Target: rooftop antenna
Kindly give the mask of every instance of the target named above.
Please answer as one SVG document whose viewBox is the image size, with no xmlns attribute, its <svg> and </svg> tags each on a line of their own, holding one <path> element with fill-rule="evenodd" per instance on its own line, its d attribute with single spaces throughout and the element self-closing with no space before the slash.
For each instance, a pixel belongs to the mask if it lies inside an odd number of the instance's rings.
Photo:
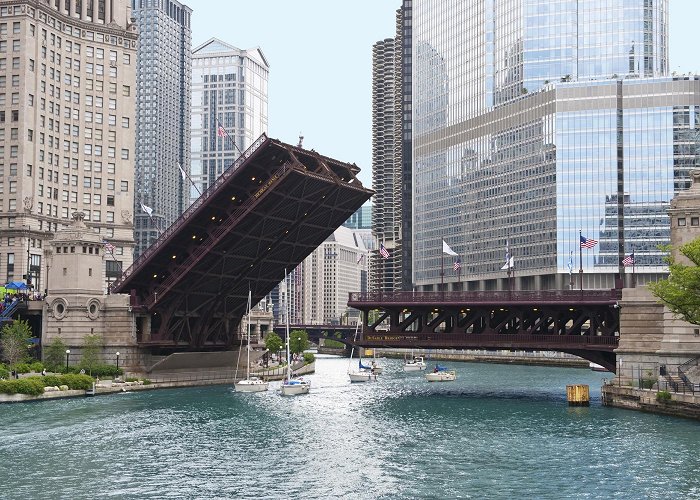
<svg viewBox="0 0 700 500">
<path fill-rule="evenodd" d="M 300 131 L 299 137 L 299 141 L 297 145 L 297 147 L 302 148 L 303 146 L 303 141 L 304 137 Z"/>
</svg>

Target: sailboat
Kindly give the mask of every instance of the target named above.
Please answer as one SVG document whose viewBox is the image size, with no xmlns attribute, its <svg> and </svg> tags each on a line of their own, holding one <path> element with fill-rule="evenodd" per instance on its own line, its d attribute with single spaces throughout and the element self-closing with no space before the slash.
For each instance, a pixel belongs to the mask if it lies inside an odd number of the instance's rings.
<svg viewBox="0 0 700 500">
<path fill-rule="evenodd" d="M 234 386 L 236 392 L 262 392 L 268 390 L 268 383 L 258 377 L 250 377 L 250 357 L 251 345 L 250 347 L 251 339 L 250 333 L 251 327 L 250 323 L 251 305 L 252 298 L 250 289 L 248 294 L 247 315 L 247 350 L 246 373 L 246 378 L 235 383 Z"/>
<path fill-rule="evenodd" d="M 417 356 L 413 355 L 413 350 L 410 358 L 405 360 L 403 368 L 404 371 L 422 371 L 426 369 L 426 364 L 422 356 Z"/>
<path fill-rule="evenodd" d="M 291 367 L 290 346 L 289 315 L 289 292 L 287 289 L 286 302 L 286 346 L 287 368 L 286 376 L 282 383 L 281 390 L 281 395 L 286 396 L 305 394 L 309 393 L 311 384 L 310 381 L 300 378 L 293 378 L 293 375 Z M 287 274 L 285 269 L 285 284 L 287 279 Z"/>
<path fill-rule="evenodd" d="M 358 322 L 353 342 L 348 370 L 348 375 L 351 382 L 365 382 L 373 380 L 377 380 L 377 377 L 370 366 L 363 365 L 361 357 L 360 355 L 357 369 L 351 369 L 351 367 L 355 346 L 354 341 L 355 343 L 359 331 L 360 323 Z"/>
<path fill-rule="evenodd" d="M 432 382 L 437 382 L 454 381 L 456 378 L 456 370 L 449 370 L 444 366 L 436 364 L 434 371 L 430 373 L 426 373 L 425 377 L 427 381 Z"/>
</svg>

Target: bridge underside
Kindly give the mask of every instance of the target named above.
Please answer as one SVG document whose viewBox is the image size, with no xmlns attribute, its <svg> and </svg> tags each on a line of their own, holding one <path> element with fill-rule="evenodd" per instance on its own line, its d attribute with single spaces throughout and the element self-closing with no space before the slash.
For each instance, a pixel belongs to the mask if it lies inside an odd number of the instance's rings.
<svg viewBox="0 0 700 500">
<path fill-rule="evenodd" d="M 480 349 L 547 350 L 567 352 L 597 363 L 614 372 L 616 367 L 614 350 L 619 344 L 619 311 L 617 307 L 618 291 L 599 291 L 589 290 L 582 293 L 565 291 L 547 292 L 443 292 L 378 294 L 351 294 L 349 305 L 363 312 L 363 330 L 355 344 L 364 347 L 422 348 L 427 349 Z"/>
<path fill-rule="evenodd" d="M 150 327 L 139 335 L 140 344 L 192 350 L 230 348 L 236 341 L 239 323 L 246 312 L 249 289 L 255 305 L 283 279 L 285 269 L 291 271 L 370 198 L 373 192 L 363 187 L 356 175 L 360 168 L 267 137 L 263 135 L 135 262 L 113 286 L 113 292 L 130 293 L 132 308 L 150 315 Z"/>
</svg>

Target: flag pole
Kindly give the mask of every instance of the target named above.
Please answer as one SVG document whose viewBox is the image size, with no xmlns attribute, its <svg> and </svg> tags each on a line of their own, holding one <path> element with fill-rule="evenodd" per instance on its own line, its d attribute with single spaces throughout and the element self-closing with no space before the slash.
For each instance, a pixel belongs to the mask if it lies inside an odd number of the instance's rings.
<svg viewBox="0 0 700 500">
<path fill-rule="evenodd" d="M 582 235 L 582 231 L 580 228 L 579 235 L 580 235 L 579 242 L 580 267 L 579 271 L 580 281 L 580 289 L 582 292 L 583 288 L 583 277 L 582 256 L 582 251 L 581 247 Z"/>
<path fill-rule="evenodd" d="M 441 290 L 445 291 L 444 290 L 444 252 L 441 252 Z"/>
<path fill-rule="evenodd" d="M 631 254 L 632 256 L 632 288 L 636 288 L 636 282 L 635 267 L 636 263 L 635 260 L 634 251 L 633 250 Z"/>
</svg>

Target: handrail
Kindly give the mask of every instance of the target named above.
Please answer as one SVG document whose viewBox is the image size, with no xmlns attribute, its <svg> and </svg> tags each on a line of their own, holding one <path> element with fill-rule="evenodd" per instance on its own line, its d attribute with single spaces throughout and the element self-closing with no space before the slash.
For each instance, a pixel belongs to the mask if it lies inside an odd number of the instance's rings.
<svg viewBox="0 0 700 500">
<path fill-rule="evenodd" d="M 197 200 L 190 205 L 170 226 L 166 231 L 133 262 L 112 285 L 113 290 L 123 283 L 130 275 L 153 255 L 171 236 L 177 232 L 180 228 L 204 203 L 219 187 L 225 183 L 228 179 L 262 144 L 268 140 L 267 135 L 263 133 L 260 137 L 235 160 L 200 196 Z"/>
<path fill-rule="evenodd" d="M 445 291 L 417 292 L 404 291 L 396 292 L 349 292 L 349 302 L 359 303 L 363 302 L 374 303 L 434 303 L 457 302 L 487 303 L 494 302 L 500 303 L 509 302 L 544 302 L 542 301 L 569 303 L 573 301 L 580 302 L 584 300 L 614 304 L 620 299 L 619 290 L 614 289 L 604 290 L 586 290 L 582 291 L 562 290 L 548 290 L 530 291 L 526 290 L 512 291 Z"/>
<path fill-rule="evenodd" d="M 694 392 L 694 385 L 687 375 L 686 372 L 687 369 L 693 366 L 697 366 L 700 362 L 700 356 L 691 359 L 678 366 L 677 369 L 678 376 L 691 391 Z"/>
<path fill-rule="evenodd" d="M 21 302 L 19 299 L 9 302 L 9 305 L 4 309 L 0 315 L 0 321 L 6 321 L 12 318 L 15 311 L 19 306 Z"/>
</svg>

